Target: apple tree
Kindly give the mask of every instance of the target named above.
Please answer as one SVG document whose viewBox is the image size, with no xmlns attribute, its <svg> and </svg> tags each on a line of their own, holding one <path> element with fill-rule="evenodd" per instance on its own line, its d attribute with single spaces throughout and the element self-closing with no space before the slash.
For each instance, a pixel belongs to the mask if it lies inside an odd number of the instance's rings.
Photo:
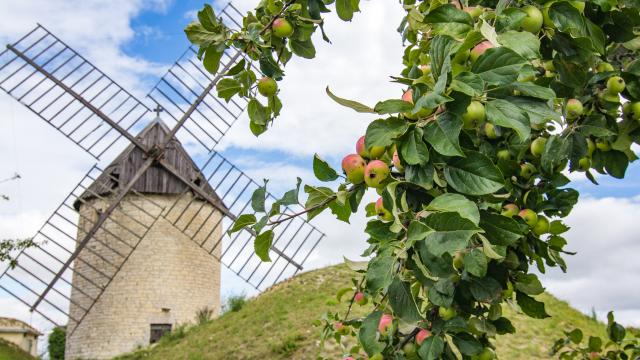
<svg viewBox="0 0 640 360">
<path fill-rule="evenodd" d="M 543 274 L 549 266 L 565 269 L 567 227 L 563 222 L 578 200 L 579 193 L 570 187 L 569 172 L 579 172 L 596 184 L 596 173 L 622 179 L 630 162 L 637 158 L 631 147 L 640 141 L 640 38 L 636 34 L 640 25 L 640 2 L 633 0 L 544 1 L 488 0 L 403 0 L 399 5 L 407 12 L 398 29 L 405 48 L 398 56 L 405 69 L 392 77 L 400 92 L 372 106 L 339 97 L 327 89 L 327 95 L 344 107 L 374 116 L 362 138 L 354 139 L 355 151 L 342 160 L 343 177 L 316 155 L 313 160 L 314 175 L 328 186 L 304 185 L 304 212 L 283 215 L 283 207 L 297 202 L 301 184 L 265 208 L 264 187 L 253 193 L 254 213 L 241 215 L 230 232 L 249 226 L 256 232 L 255 251 L 266 262 L 274 228 L 296 216 L 312 218 L 326 209 L 344 222 L 362 207 L 372 218 L 363 230 L 368 235 L 367 264 L 349 263 L 358 276 L 352 287 L 337 295 L 349 297 L 350 305 L 372 303 L 372 311 L 365 317 L 353 317 L 349 312 L 324 316 L 323 338 L 356 337 L 358 346 L 343 349 L 346 359 L 494 359 L 492 338 L 517 331 L 501 308 L 508 303 L 536 320 L 548 317 L 546 306 L 535 298 L 544 290 L 534 269 Z M 278 96 L 278 82 L 283 79 L 285 66 L 292 57 L 315 58 L 314 42 L 319 36 L 329 42 L 322 17 L 334 10 L 343 21 L 350 21 L 359 9 L 360 0 L 263 0 L 244 17 L 241 30 L 230 30 L 207 4 L 198 14 L 198 20 L 184 29 L 190 41 L 199 47 L 198 54 L 208 72 L 221 74 L 216 87 L 220 98 L 246 97 L 251 131 L 257 136 L 269 129 L 284 108 Z M 222 67 L 220 60 L 224 50 L 237 49 L 236 64 Z M 372 204 L 361 204 L 365 191 L 376 191 L 380 198 Z M 263 75 L 251 70 L 255 64 Z"/>
</svg>

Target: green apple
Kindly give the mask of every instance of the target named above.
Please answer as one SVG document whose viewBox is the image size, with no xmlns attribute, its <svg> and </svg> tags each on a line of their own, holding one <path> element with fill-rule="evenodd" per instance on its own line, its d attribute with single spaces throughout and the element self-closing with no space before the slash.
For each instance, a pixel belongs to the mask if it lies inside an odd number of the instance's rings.
<svg viewBox="0 0 640 360">
<path fill-rule="evenodd" d="M 590 169 L 591 165 L 591 159 L 588 157 L 584 157 L 580 159 L 578 165 L 578 170 L 584 172 Z"/>
<path fill-rule="evenodd" d="M 510 203 L 512 204 L 507 204 L 503 206 L 503 209 L 501 213 L 503 216 L 510 217 L 510 218 L 518 214 L 520 210 L 518 206 L 515 204 Z"/>
<path fill-rule="evenodd" d="M 494 47 L 488 40 L 484 40 L 473 47 L 470 52 L 470 58 L 471 62 L 474 62 L 487 50 Z"/>
<path fill-rule="evenodd" d="M 532 5 L 527 5 L 521 9 L 528 15 L 522 20 L 521 24 L 521 28 L 526 31 L 536 34 L 539 32 L 543 24 L 543 15 L 541 11 L 536 7 Z"/>
<path fill-rule="evenodd" d="M 623 78 L 619 76 L 613 76 L 608 79 L 606 87 L 607 87 L 607 91 L 612 94 L 618 94 L 622 92 L 625 88 L 625 82 Z"/>
<path fill-rule="evenodd" d="M 480 16 L 484 11 L 484 8 L 481 6 L 472 6 L 470 7 L 464 7 L 463 10 L 464 11 L 468 13 L 472 18 L 476 18 Z"/>
<path fill-rule="evenodd" d="M 370 360 L 384 360 L 384 358 L 382 354 L 381 353 L 377 353 L 375 354 L 368 359 Z"/>
<path fill-rule="evenodd" d="M 506 290 L 505 288 L 502 292 L 503 298 L 508 299 L 512 298 L 512 296 L 514 292 L 513 284 L 509 281 L 507 279 L 506 286 Z"/>
<path fill-rule="evenodd" d="M 517 255 L 514 251 L 510 250 L 508 250 L 505 258 L 502 263 L 508 268 L 514 270 L 518 268 L 520 264 L 520 261 Z"/>
<path fill-rule="evenodd" d="M 611 150 L 612 149 L 611 144 L 608 140 L 599 138 L 599 139 L 596 140 L 596 148 L 600 150 L 600 151 L 607 152 Z"/>
<path fill-rule="evenodd" d="M 349 181 L 353 184 L 361 184 L 364 180 L 366 164 L 365 160 L 357 154 L 351 154 L 344 157 L 341 164 L 344 173 Z"/>
<path fill-rule="evenodd" d="M 533 156 L 538 157 L 540 157 L 544 151 L 547 140 L 548 139 L 543 137 L 539 137 L 532 141 L 532 142 L 530 146 L 530 150 Z"/>
<path fill-rule="evenodd" d="M 412 342 L 407 342 L 403 347 L 403 351 L 406 358 L 411 359 L 417 359 L 416 354 L 417 356 L 416 345 Z"/>
<path fill-rule="evenodd" d="M 367 304 L 368 302 L 368 300 L 365 294 L 361 292 L 357 292 L 354 296 L 354 302 L 361 306 L 363 306 Z"/>
<path fill-rule="evenodd" d="M 477 360 L 491 360 L 495 359 L 495 354 L 494 350 L 488 347 L 485 347 L 480 354 L 477 355 Z"/>
<path fill-rule="evenodd" d="M 583 105 L 580 100 L 576 99 L 569 99 L 566 104 L 566 115 L 568 119 L 574 119 L 582 115 L 583 111 L 584 110 Z"/>
<path fill-rule="evenodd" d="M 543 17 L 543 23 L 546 27 L 551 28 L 555 28 L 555 26 L 552 20 L 549 15 L 549 10 L 551 6 L 556 2 L 554 1 L 550 1 L 546 3 L 545 4 L 542 11 Z"/>
<path fill-rule="evenodd" d="M 485 107 L 481 102 L 477 101 L 471 101 L 467 108 L 466 107 L 466 112 L 462 116 L 463 123 L 465 129 L 474 129 L 478 127 L 481 123 L 485 121 L 486 115 Z"/>
<path fill-rule="evenodd" d="M 486 122 L 484 125 L 484 132 L 488 139 L 497 139 L 499 136 L 498 132 L 496 129 L 496 125 L 495 127 L 492 123 Z"/>
<path fill-rule="evenodd" d="M 455 317 L 457 314 L 456 310 L 452 308 L 443 307 L 439 307 L 438 312 L 439 316 L 446 321 L 447 321 Z"/>
<path fill-rule="evenodd" d="M 497 158 L 500 160 L 506 161 L 511 159 L 511 155 L 510 151 L 506 149 L 502 149 L 497 152 Z"/>
<path fill-rule="evenodd" d="M 522 209 L 518 214 L 518 216 L 522 218 L 525 222 L 528 225 L 533 228 L 536 224 L 538 220 L 538 215 L 533 210 L 529 209 Z"/>
<path fill-rule="evenodd" d="M 278 18 L 273 21 L 272 26 L 272 33 L 276 36 L 282 38 L 287 38 L 292 35 L 294 31 L 293 27 L 289 21 L 283 18 Z"/>
<path fill-rule="evenodd" d="M 262 95 L 268 97 L 275 95 L 277 91 L 277 84 L 275 80 L 269 77 L 262 77 L 258 82 L 258 92 Z"/>
<path fill-rule="evenodd" d="M 640 121 L 640 101 L 638 102 L 633 102 L 630 106 L 630 112 L 629 114 L 631 118 L 637 121 Z"/>
<path fill-rule="evenodd" d="M 532 229 L 533 233 L 539 236 L 548 233 L 550 225 L 548 220 L 545 216 L 541 215 L 540 214 L 537 218 L 537 222 L 536 223 L 533 227 Z"/>
<path fill-rule="evenodd" d="M 463 268 L 464 260 L 464 255 L 462 251 L 457 251 L 459 252 L 456 252 L 453 258 L 453 267 L 458 270 L 460 270 Z"/>
<path fill-rule="evenodd" d="M 555 67 L 555 66 L 552 60 L 548 60 L 543 63 L 543 68 L 547 71 L 552 72 L 556 70 Z"/>
<path fill-rule="evenodd" d="M 529 179 L 537 170 L 535 166 L 530 163 L 526 162 L 520 165 L 520 176 L 525 179 Z"/>
<path fill-rule="evenodd" d="M 367 186 L 375 188 L 381 188 L 384 186 L 384 182 L 389 175 L 390 171 L 388 165 L 382 161 L 378 160 L 372 160 L 365 166 L 364 180 Z"/>
<path fill-rule="evenodd" d="M 612 65 L 610 63 L 606 62 L 600 62 L 596 67 L 596 71 L 600 73 L 603 72 L 609 72 L 614 71 L 614 69 Z"/>
</svg>

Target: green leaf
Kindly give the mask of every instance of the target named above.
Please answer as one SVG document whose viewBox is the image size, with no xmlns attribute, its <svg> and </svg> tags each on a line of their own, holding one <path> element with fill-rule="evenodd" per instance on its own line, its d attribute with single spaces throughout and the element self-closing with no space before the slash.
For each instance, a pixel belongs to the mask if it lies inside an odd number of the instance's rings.
<svg viewBox="0 0 640 360">
<path fill-rule="evenodd" d="M 304 191 L 309 195 L 305 204 L 305 208 L 308 209 L 318 205 L 327 201 L 336 194 L 329 188 L 325 187 L 313 187 L 305 184 Z M 307 213 L 307 219 L 310 220 L 316 216 L 325 209 L 328 204 L 315 210 L 311 211 Z"/>
<path fill-rule="evenodd" d="M 463 355 L 471 356 L 479 354 L 483 349 L 482 345 L 475 337 L 468 333 L 463 332 L 453 335 L 453 341 Z"/>
<path fill-rule="evenodd" d="M 550 317 L 546 312 L 544 303 L 538 301 L 522 292 L 516 291 L 516 297 L 517 303 L 525 314 L 533 318 L 542 319 Z"/>
<path fill-rule="evenodd" d="M 496 125 L 507 128 L 513 129 L 518 135 L 522 142 L 529 138 L 531 131 L 529 120 L 526 115 L 522 112 L 520 108 L 505 100 L 499 99 L 488 101 L 485 105 L 487 120 Z"/>
<path fill-rule="evenodd" d="M 504 179 L 501 172 L 491 161 L 488 157 L 478 152 L 472 151 L 465 152 L 466 157 L 462 158 L 458 157 L 450 159 L 444 170 L 445 177 L 449 185 L 459 192 L 470 195 L 483 195 L 490 194 L 500 189 L 504 186 Z"/>
<path fill-rule="evenodd" d="M 478 277 L 484 277 L 487 271 L 488 263 L 487 259 L 482 250 L 475 248 L 468 253 L 464 255 L 464 269 L 471 274 Z"/>
<path fill-rule="evenodd" d="M 435 80 L 439 80 L 440 76 L 447 73 L 450 69 L 451 66 L 450 57 L 457 43 L 454 39 L 449 36 L 437 35 L 430 42 L 429 54 L 431 58 L 431 68 Z"/>
<path fill-rule="evenodd" d="M 254 247 L 256 255 L 264 262 L 270 262 L 271 260 L 269 256 L 269 252 L 273 240 L 274 234 L 272 230 L 268 230 L 256 236 L 254 243 Z"/>
<path fill-rule="evenodd" d="M 336 96 L 330 90 L 327 86 L 326 92 L 330 98 L 336 102 L 341 105 L 352 109 L 358 112 L 363 113 L 375 113 L 375 110 L 367 106 L 355 101 L 351 100 L 344 99 Z"/>
<path fill-rule="evenodd" d="M 227 103 L 234 95 L 239 93 L 242 89 L 240 82 L 234 79 L 230 78 L 224 78 L 219 81 L 216 85 L 216 89 L 218 93 L 218 97 L 223 98 Z"/>
<path fill-rule="evenodd" d="M 249 101 L 247 108 L 248 113 L 251 123 L 254 123 L 258 125 L 266 126 L 269 119 L 266 109 L 259 101 L 254 98 Z"/>
<path fill-rule="evenodd" d="M 502 289 L 499 283 L 494 279 L 490 277 L 485 277 L 481 278 L 470 278 L 469 285 L 469 290 L 475 299 L 481 302 L 492 302 L 500 298 Z"/>
<path fill-rule="evenodd" d="M 448 278 L 440 278 L 433 286 L 429 288 L 428 293 L 428 297 L 430 301 L 435 305 L 443 307 L 450 307 L 453 301 L 455 291 L 455 287 L 452 281 Z"/>
<path fill-rule="evenodd" d="M 255 215 L 251 214 L 241 214 L 236 220 L 233 225 L 228 231 L 227 233 L 230 234 L 234 233 L 244 228 L 252 225 L 256 223 L 256 219 Z"/>
<path fill-rule="evenodd" d="M 468 244 L 472 236 L 482 231 L 472 222 L 467 219 L 461 217 L 458 213 L 452 212 L 444 212 L 440 213 L 433 213 L 424 219 L 424 224 L 434 230 L 426 235 L 425 242 L 428 251 L 436 256 L 440 256 L 445 253 L 452 255 L 457 251 L 465 248 Z"/>
<path fill-rule="evenodd" d="M 480 214 L 481 218 L 480 222 L 480 226 L 485 232 L 485 236 L 489 239 L 491 243 L 504 246 L 515 245 L 522 237 L 525 231 L 515 220 L 501 215 L 490 213 L 486 211 L 482 211 Z"/>
<path fill-rule="evenodd" d="M 312 41 L 308 40 L 304 41 L 292 38 L 289 43 L 293 53 L 304 58 L 312 59 L 316 56 L 316 51 Z"/>
<path fill-rule="evenodd" d="M 421 316 L 414 298 L 411 292 L 409 283 L 401 281 L 401 279 L 397 276 L 396 276 L 388 289 L 387 293 L 392 310 L 399 318 L 408 323 L 415 323 L 421 320 L 423 316 Z"/>
<path fill-rule="evenodd" d="M 520 273 L 516 275 L 516 281 L 515 285 L 516 289 L 528 295 L 534 296 L 541 294 L 544 290 L 538 278 L 535 274 L 522 274 Z"/>
<path fill-rule="evenodd" d="M 463 195 L 451 193 L 445 193 L 437 197 L 428 205 L 426 209 L 429 210 L 443 212 L 457 212 L 460 216 L 469 220 L 478 225 L 480 220 L 480 216 L 478 208 L 476 204 L 465 197 Z"/>
<path fill-rule="evenodd" d="M 464 71 L 458 74 L 452 81 L 450 85 L 451 89 L 465 94 L 473 97 L 482 96 L 484 89 L 484 82 L 480 76 L 476 74 L 469 72 Z"/>
<path fill-rule="evenodd" d="M 367 354 L 371 356 L 384 350 L 385 344 L 378 341 L 378 330 L 377 330 L 380 319 L 384 313 L 381 311 L 374 311 L 367 316 L 362 322 L 358 335 L 358 339 L 363 348 Z"/>
<path fill-rule="evenodd" d="M 610 339 L 614 342 L 619 343 L 625 338 L 626 332 L 625 328 L 621 325 L 616 322 L 612 322 L 614 323 L 608 325 L 607 328 L 608 335 Z"/>
<path fill-rule="evenodd" d="M 211 47 L 207 48 L 203 61 L 203 65 L 208 72 L 212 74 L 216 74 L 218 70 L 220 65 L 220 61 L 224 51 L 220 51 L 217 47 Z"/>
<path fill-rule="evenodd" d="M 332 214 L 336 215 L 337 219 L 344 222 L 349 223 L 349 219 L 352 213 L 350 202 L 345 202 L 343 205 L 336 200 L 332 200 L 334 201 L 329 202 L 328 206 L 331 210 Z"/>
<path fill-rule="evenodd" d="M 405 177 L 406 181 L 415 184 L 424 188 L 428 190 L 433 187 L 433 182 L 435 170 L 432 164 L 428 164 L 424 165 L 407 165 L 405 168 Z"/>
<path fill-rule="evenodd" d="M 265 182 L 263 186 L 259 187 L 253 192 L 251 200 L 251 204 L 254 211 L 259 212 L 265 212 L 266 186 L 267 182 L 265 179 Z"/>
<path fill-rule="evenodd" d="M 313 164 L 313 168 L 314 174 L 318 180 L 326 182 L 336 180 L 339 176 L 337 172 L 324 160 L 320 158 L 318 154 L 314 154 Z"/>
<path fill-rule="evenodd" d="M 299 193 L 301 182 L 302 181 L 300 177 L 297 177 L 296 188 L 291 190 L 287 191 L 280 200 L 281 205 L 289 205 L 298 204 L 299 202 Z"/>
<path fill-rule="evenodd" d="M 553 135 L 548 138 L 541 156 L 541 168 L 548 174 L 554 173 L 557 166 L 570 157 L 572 145 L 569 138 L 563 138 L 557 135 Z"/>
<path fill-rule="evenodd" d="M 604 46 L 606 39 L 604 34 L 600 28 L 582 15 L 579 11 L 567 1 L 557 2 L 550 6 L 548 13 L 551 20 L 559 31 L 570 34 L 575 38 L 583 38 L 589 41 L 592 45 L 592 50 L 602 54 L 605 52 Z"/>
<path fill-rule="evenodd" d="M 619 179 L 623 179 L 625 175 L 627 168 L 629 164 L 629 159 L 626 154 L 620 151 L 613 150 L 604 153 L 604 167 L 608 174 L 614 177 Z"/>
<path fill-rule="evenodd" d="M 207 48 L 214 44 L 222 42 L 225 40 L 225 35 L 222 33 L 218 33 L 207 30 L 203 25 L 198 22 L 193 22 L 185 27 L 185 33 L 190 42 L 203 48 Z"/>
<path fill-rule="evenodd" d="M 336 11 L 338 15 L 339 18 L 344 21 L 351 21 L 353 17 L 354 11 L 352 7 L 352 1 L 350 0 L 336 0 Z"/>
<path fill-rule="evenodd" d="M 514 82 L 509 86 L 511 89 L 519 91 L 523 96 L 528 96 L 537 98 L 545 100 L 551 100 L 556 98 L 555 92 L 551 89 L 546 87 L 540 86 L 530 82 Z"/>
<path fill-rule="evenodd" d="M 379 220 L 371 220 L 366 224 L 365 232 L 374 239 L 379 240 L 387 240 L 391 239 L 395 237 L 395 233 L 390 230 L 391 223 L 387 222 L 383 222 Z"/>
<path fill-rule="evenodd" d="M 427 337 L 418 349 L 418 353 L 421 359 L 426 360 L 435 360 L 440 359 L 440 355 L 444 352 L 445 343 L 442 337 L 437 335 Z"/>
<path fill-rule="evenodd" d="M 521 56 L 511 49 L 503 47 L 489 49 L 473 64 L 471 71 L 477 74 L 487 83 L 491 85 L 500 85 L 514 82 L 517 78 L 521 69 L 527 61 Z"/>
<path fill-rule="evenodd" d="M 461 120 L 456 116 L 450 113 L 446 113 L 439 116 L 433 121 L 429 122 L 424 129 L 424 137 L 434 148 L 440 154 L 447 156 L 465 156 L 459 144 L 459 135 L 463 125 Z"/>
<path fill-rule="evenodd" d="M 212 32 L 216 30 L 219 24 L 218 20 L 215 15 L 215 13 L 211 5 L 205 4 L 202 10 L 198 11 L 197 15 L 198 19 L 203 27 L 207 30 Z"/>
<path fill-rule="evenodd" d="M 426 225 L 419 221 L 413 220 L 409 225 L 407 233 L 407 241 L 420 241 L 426 238 L 426 235 L 433 230 Z"/>
<path fill-rule="evenodd" d="M 374 146 L 379 146 L 386 147 L 392 145 L 395 139 L 403 135 L 408 130 L 408 123 L 404 120 L 397 118 L 389 118 L 387 119 L 379 119 L 371 122 L 367 128 L 365 138 L 365 147 L 369 149 Z"/>
<path fill-rule="evenodd" d="M 551 120 L 560 120 L 560 114 L 556 112 L 549 106 L 547 102 L 537 100 L 523 97 L 510 97 L 505 99 L 512 104 L 520 108 L 524 112 L 526 113 L 531 124 L 541 124 Z"/>
<path fill-rule="evenodd" d="M 530 32 L 522 31 L 515 31 L 512 30 L 505 32 L 498 35 L 498 40 L 503 46 L 512 50 L 524 58 L 530 60 L 540 58 L 540 41 L 538 37 Z"/>
<path fill-rule="evenodd" d="M 400 142 L 399 150 L 402 157 L 406 163 L 411 165 L 426 164 L 429 160 L 429 150 L 423 139 L 423 130 L 416 127 L 408 132 L 403 138 L 401 144 Z"/>
<path fill-rule="evenodd" d="M 377 114 L 391 114 L 404 112 L 412 110 L 414 106 L 409 102 L 399 99 L 391 99 L 376 103 L 374 110 Z"/>
<path fill-rule="evenodd" d="M 433 30 L 435 34 L 448 35 L 457 38 L 465 37 L 463 36 L 472 29 L 473 20 L 470 15 L 463 11 L 458 9 L 451 4 L 445 4 L 430 11 L 424 18 L 424 23 L 433 24 Z"/>
<path fill-rule="evenodd" d="M 369 262 L 369 266 L 367 270 L 366 281 L 367 289 L 372 293 L 382 289 L 386 289 L 391 284 L 395 270 L 395 265 L 396 261 L 395 257 L 388 252 L 379 254 Z"/>
</svg>

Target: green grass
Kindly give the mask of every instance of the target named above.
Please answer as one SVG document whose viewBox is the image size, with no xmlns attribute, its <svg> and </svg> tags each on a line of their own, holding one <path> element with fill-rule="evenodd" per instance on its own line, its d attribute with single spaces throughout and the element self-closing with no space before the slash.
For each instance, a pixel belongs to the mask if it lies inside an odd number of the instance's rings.
<svg viewBox="0 0 640 360">
<path fill-rule="evenodd" d="M 246 303 L 240 311 L 227 313 L 208 323 L 189 328 L 180 336 L 163 339 L 154 347 L 143 349 L 119 358 L 123 360 L 156 359 L 315 359 L 319 351 L 319 330 L 311 324 L 326 311 L 344 311 L 347 306 L 345 302 L 338 304 L 334 297 L 338 289 L 350 285 L 351 272 L 345 266 L 336 266 L 305 273 L 275 287 Z M 578 326 L 584 330 L 586 336 L 596 334 L 604 337 L 604 326 L 577 311 L 564 302 L 545 294 L 538 298 L 547 304 L 547 308 L 552 317 L 544 320 L 537 320 L 518 314 L 504 306 L 505 312 L 512 320 L 517 330 L 516 335 L 500 336 L 497 341 L 498 353 L 501 359 L 550 359 L 548 351 L 555 339 L 563 336 L 562 331 Z M 329 343 L 325 347 L 324 356 L 337 359 L 341 356 L 338 345 Z M 356 306 L 355 313 L 363 313 L 366 309 Z"/>
<path fill-rule="evenodd" d="M 0 360 L 34 360 L 35 358 L 12 343 L 10 343 L 0 338 Z"/>
</svg>

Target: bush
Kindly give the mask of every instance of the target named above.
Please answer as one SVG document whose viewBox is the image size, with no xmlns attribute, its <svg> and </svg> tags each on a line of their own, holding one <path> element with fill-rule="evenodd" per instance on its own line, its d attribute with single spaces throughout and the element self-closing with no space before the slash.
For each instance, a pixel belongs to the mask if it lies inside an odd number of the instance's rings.
<svg viewBox="0 0 640 360">
<path fill-rule="evenodd" d="M 48 348 L 49 356 L 51 360 L 64 360 L 65 356 L 66 332 L 66 328 L 62 327 L 55 327 L 51 333 L 48 338 Z"/>
<path fill-rule="evenodd" d="M 224 313 L 229 312 L 235 312 L 239 311 L 243 308 L 247 301 L 246 296 L 243 292 L 242 294 L 229 296 L 227 300 L 225 305 L 223 307 L 223 311 Z"/>
<path fill-rule="evenodd" d="M 196 318 L 197 324 L 200 325 L 207 323 L 211 321 L 214 315 L 214 309 L 208 307 L 204 307 L 197 311 Z"/>
</svg>

